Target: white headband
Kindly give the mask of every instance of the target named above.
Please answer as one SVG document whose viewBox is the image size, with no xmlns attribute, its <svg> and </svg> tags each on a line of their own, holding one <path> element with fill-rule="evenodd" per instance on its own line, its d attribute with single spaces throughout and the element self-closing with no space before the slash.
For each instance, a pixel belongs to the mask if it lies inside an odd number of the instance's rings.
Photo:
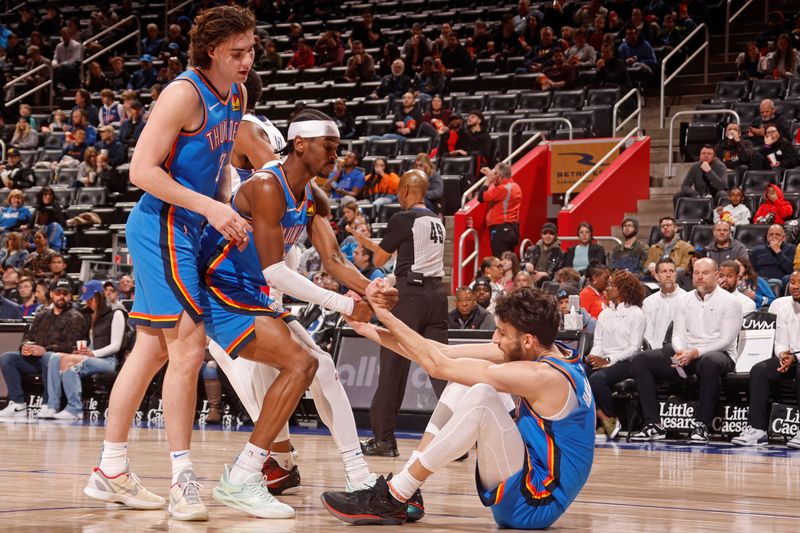
<svg viewBox="0 0 800 533">
<path fill-rule="evenodd" d="M 334 122 L 330 120 L 311 120 L 307 121 L 301 121 L 293 122 L 289 125 L 288 134 L 288 140 L 292 140 L 298 136 L 305 138 L 326 137 L 340 137 L 338 128 Z"/>
</svg>

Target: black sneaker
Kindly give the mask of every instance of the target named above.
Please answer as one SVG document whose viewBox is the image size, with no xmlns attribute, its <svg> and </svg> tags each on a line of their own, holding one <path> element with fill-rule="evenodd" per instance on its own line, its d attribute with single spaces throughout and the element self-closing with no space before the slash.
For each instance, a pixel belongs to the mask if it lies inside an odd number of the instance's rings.
<svg viewBox="0 0 800 533">
<path fill-rule="evenodd" d="M 345 522 L 356 525 L 403 525 L 407 520 L 407 514 L 408 504 L 397 500 L 392 496 L 385 478 L 380 476 L 373 487 L 351 493 L 343 492 L 324 492 L 321 496 L 321 500 L 326 509 L 335 517 Z"/>
<path fill-rule="evenodd" d="M 703 444 L 707 444 L 709 441 L 708 431 L 706 426 L 704 423 L 696 421 L 694 427 L 690 436 L 690 440 L 694 443 Z"/>
<path fill-rule="evenodd" d="M 378 440 L 375 436 L 363 442 L 362 441 L 361 446 L 363 454 L 367 456 L 398 457 L 399 455 L 397 448 L 396 440 L 394 439 L 384 441 Z"/>
<path fill-rule="evenodd" d="M 416 522 L 420 520 L 424 517 L 425 513 L 423 498 L 420 489 L 417 489 L 412 496 L 407 502 L 407 522 Z"/>
<path fill-rule="evenodd" d="M 638 432 L 630 436 L 630 440 L 635 441 L 643 441 L 662 440 L 666 438 L 666 432 L 660 425 L 651 423 L 646 425 Z"/>
</svg>

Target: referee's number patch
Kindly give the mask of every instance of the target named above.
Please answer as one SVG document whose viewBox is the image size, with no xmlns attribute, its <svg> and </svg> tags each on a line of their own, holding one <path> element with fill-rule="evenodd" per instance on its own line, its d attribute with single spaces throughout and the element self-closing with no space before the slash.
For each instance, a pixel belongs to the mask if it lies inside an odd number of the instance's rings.
<svg viewBox="0 0 800 533">
<path fill-rule="evenodd" d="M 431 221 L 431 229 L 430 238 L 432 242 L 436 244 L 440 244 L 444 243 L 444 232 L 441 224 L 436 222 Z"/>
</svg>

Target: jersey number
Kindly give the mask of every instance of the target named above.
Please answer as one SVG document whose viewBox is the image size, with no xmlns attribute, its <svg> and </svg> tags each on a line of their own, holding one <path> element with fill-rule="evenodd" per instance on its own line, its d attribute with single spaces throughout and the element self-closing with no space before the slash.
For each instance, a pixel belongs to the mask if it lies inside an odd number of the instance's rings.
<svg viewBox="0 0 800 533">
<path fill-rule="evenodd" d="M 440 244 L 444 243 L 444 233 L 443 229 L 441 225 L 435 222 L 431 222 L 431 232 L 430 237 L 431 241 L 435 244 Z"/>
</svg>

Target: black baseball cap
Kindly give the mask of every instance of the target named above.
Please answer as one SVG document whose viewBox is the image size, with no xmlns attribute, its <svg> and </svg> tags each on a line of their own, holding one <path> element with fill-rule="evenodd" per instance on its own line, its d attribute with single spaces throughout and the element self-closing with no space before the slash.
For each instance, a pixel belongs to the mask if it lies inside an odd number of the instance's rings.
<svg viewBox="0 0 800 533">
<path fill-rule="evenodd" d="M 578 295 L 579 293 L 577 289 L 571 284 L 563 284 L 559 289 L 557 293 L 558 299 L 568 298 L 569 296 Z"/>
<path fill-rule="evenodd" d="M 547 222 L 542 225 L 540 232 L 540 234 L 542 233 L 549 232 L 553 234 L 553 235 L 557 235 L 557 227 L 554 223 L 550 222 Z"/>
<path fill-rule="evenodd" d="M 476 278 L 474 283 L 473 286 L 473 290 L 479 286 L 483 286 L 490 290 L 491 292 L 492 288 L 491 281 L 488 277 L 484 276 L 479 276 L 481 277 Z"/>
<path fill-rule="evenodd" d="M 64 290 L 70 293 L 72 292 L 72 285 L 69 280 L 64 278 L 60 278 L 51 283 L 50 287 L 50 291 Z"/>
</svg>

